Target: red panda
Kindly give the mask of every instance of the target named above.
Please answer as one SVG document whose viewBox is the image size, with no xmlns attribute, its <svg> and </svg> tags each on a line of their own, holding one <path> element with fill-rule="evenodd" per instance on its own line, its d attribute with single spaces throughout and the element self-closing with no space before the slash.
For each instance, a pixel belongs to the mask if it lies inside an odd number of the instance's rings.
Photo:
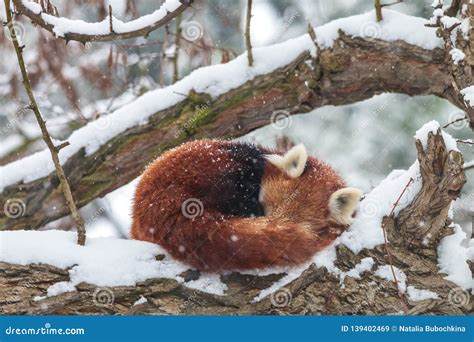
<svg viewBox="0 0 474 342">
<path fill-rule="evenodd" d="M 284 154 L 246 143 L 215 140 L 198 140 L 184 144 L 165 153 L 149 165 L 142 176 L 136 190 L 133 209 L 132 238 L 160 244 L 173 257 L 199 270 L 210 272 L 257 269 L 275 266 L 297 265 L 310 260 L 314 254 L 331 244 L 351 223 L 362 193 L 359 189 L 345 187 L 345 183 L 331 167 L 315 158 L 309 157 L 303 145 L 296 145 Z"/>
</svg>

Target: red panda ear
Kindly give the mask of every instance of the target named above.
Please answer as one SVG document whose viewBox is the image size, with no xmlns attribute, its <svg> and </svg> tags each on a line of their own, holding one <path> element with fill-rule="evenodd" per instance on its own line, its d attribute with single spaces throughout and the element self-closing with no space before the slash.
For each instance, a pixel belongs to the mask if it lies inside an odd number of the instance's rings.
<svg viewBox="0 0 474 342">
<path fill-rule="evenodd" d="M 353 216 L 356 210 L 363 193 L 360 189 L 350 187 L 346 187 L 338 190 L 331 194 L 329 201 L 329 207 L 331 218 L 340 223 L 344 225 L 350 225 L 354 221 Z"/>
<path fill-rule="evenodd" d="M 308 156 L 306 149 L 302 143 L 293 147 L 283 156 L 275 154 L 265 156 L 266 159 L 285 173 L 292 178 L 296 178 L 300 176 L 304 171 Z"/>
</svg>

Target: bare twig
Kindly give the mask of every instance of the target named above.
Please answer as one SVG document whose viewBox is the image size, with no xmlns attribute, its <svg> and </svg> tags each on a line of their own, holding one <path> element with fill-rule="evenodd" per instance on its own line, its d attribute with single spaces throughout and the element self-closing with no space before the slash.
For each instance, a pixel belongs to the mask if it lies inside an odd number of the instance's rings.
<svg viewBox="0 0 474 342">
<path fill-rule="evenodd" d="M 398 292 L 400 297 L 403 298 L 403 295 L 400 290 L 398 285 L 398 281 L 396 275 L 393 264 L 393 258 L 388 247 L 388 243 L 387 232 L 384 224 L 382 224 L 382 227 L 384 239 L 384 245 L 386 253 L 389 259 L 389 263 L 392 275 L 393 275 L 394 282 L 397 287 Z M 406 191 L 409 186 L 413 181 L 413 179 L 411 176 L 408 182 L 399 196 L 393 205 L 391 211 L 388 217 L 392 217 L 394 213 L 395 209 L 398 205 L 403 195 Z"/>
<path fill-rule="evenodd" d="M 383 20 L 382 13 L 382 8 L 380 0 L 375 0 L 375 6 L 376 18 L 377 22 L 379 22 Z"/>
<path fill-rule="evenodd" d="M 174 11 L 168 13 L 162 18 L 145 27 L 125 32 L 115 33 L 112 29 L 110 33 L 98 34 L 87 34 L 76 32 L 69 32 L 60 37 L 68 41 L 75 40 L 83 43 L 90 42 L 101 42 L 125 39 L 144 36 L 146 37 L 151 32 L 165 25 L 175 18 L 190 6 L 194 0 L 180 0 L 181 5 Z M 55 26 L 49 23 L 43 18 L 42 13 L 36 13 L 25 6 L 21 0 L 12 0 L 18 13 L 27 17 L 35 24 L 54 34 L 54 30 Z M 111 12 L 109 7 L 110 23 L 112 20 Z"/>
<path fill-rule="evenodd" d="M 176 20 L 176 27 L 175 46 L 175 50 L 173 60 L 173 83 L 177 82 L 179 77 L 178 62 L 179 53 L 181 45 L 182 31 L 181 24 L 182 16 L 180 15 L 179 14 Z"/>
<path fill-rule="evenodd" d="M 112 6 L 109 4 L 108 8 L 109 12 L 109 29 L 110 33 L 114 33 L 115 35 L 115 32 L 113 28 L 113 19 L 112 10 Z"/>
<path fill-rule="evenodd" d="M 317 39 L 316 33 L 314 27 L 310 24 L 312 23 L 308 23 L 308 33 L 311 39 L 314 43 L 317 48 L 319 49 L 316 39 Z"/>
<path fill-rule="evenodd" d="M 474 141 L 471 139 L 467 139 L 465 140 L 461 139 L 457 139 L 456 142 L 459 143 L 471 145 L 474 145 Z"/>
<path fill-rule="evenodd" d="M 41 114 L 32 90 L 22 52 L 24 46 L 20 47 L 18 38 L 13 24 L 13 20 L 10 5 L 10 0 L 4 0 L 8 27 L 16 53 L 23 80 L 24 87 L 27 93 L 30 103 L 30 107 L 34 113 L 41 130 L 43 139 L 45 142 L 50 152 L 61 186 L 62 191 L 72 216 L 75 222 L 78 234 L 78 245 L 84 245 L 85 243 L 86 235 L 83 221 L 75 204 L 70 187 L 59 159 L 58 153 L 60 149 L 65 147 L 68 143 L 63 143 L 58 146 L 55 146 L 47 129 L 46 124 Z"/>
<path fill-rule="evenodd" d="M 252 0 L 248 0 L 247 3 L 246 27 L 246 33 L 245 31 L 246 41 L 246 45 L 248 61 L 249 66 L 253 66 L 253 58 L 251 41 L 250 32 L 251 11 L 252 5 Z"/>
<path fill-rule="evenodd" d="M 398 3 L 402 3 L 404 1 L 402 0 L 397 0 L 399 1 L 395 1 L 390 3 L 385 4 L 381 4 L 381 7 L 387 7 L 398 4 Z"/>
<path fill-rule="evenodd" d="M 457 123 L 458 122 L 468 120 L 468 118 L 466 117 L 462 117 L 464 118 L 458 118 L 450 122 L 449 122 L 442 127 L 445 128 L 446 128 L 453 124 Z"/>
</svg>

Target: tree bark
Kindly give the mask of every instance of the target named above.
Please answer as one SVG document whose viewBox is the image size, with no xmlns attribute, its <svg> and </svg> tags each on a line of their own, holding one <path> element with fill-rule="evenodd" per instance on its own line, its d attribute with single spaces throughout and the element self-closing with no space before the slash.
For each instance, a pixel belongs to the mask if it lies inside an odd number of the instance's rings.
<svg viewBox="0 0 474 342">
<path fill-rule="evenodd" d="M 196 315 L 254 315 L 267 314 L 286 315 L 290 314 L 329 315 L 397 315 L 402 313 L 409 315 L 429 314 L 444 315 L 464 315 L 473 313 L 474 296 L 444 278 L 437 268 L 437 247 L 439 238 L 431 239 L 437 243 L 421 244 L 429 232 L 415 220 L 406 219 L 408 213 L 416 217 L 431 210 L 433 226 L 438 230 L 436 237 L 449 235 L 451 231 L 447 211 L 452 199 L 456 197 L 465 181 L 462 156 L 459 152 L 447 152 L 440 132 L 430 135 L 426 151 L 417 143 L 423 185 L 416 199 L 402 211 L 398 217 L 385 217 L 383 224 L 389 236 L 389 247 L 394 265 L 407 275 L 407 285 L 436 292 L 439 298 L 412 302 L 405 294 L 400 296 L 396 285 L 375 275 L 373 271 L 378 266 L 389 264 L 384 245 L 355 254 L 343 245 L 338 245 L 336 266 L 342 271 L 349 271 L 365 257 L 373 257 L 374 266 L 372 271 L 362 273 L 359 280 L 346 275 L 342 283 L 339 277 L 324 268 L 316 268 L 313 264 L 299 277 L 273 294 L 256 303 L 252 301 L 259 293 L 284 275 L 253 276 L 234 273 L 220 277 L 229 286 L 224 296 L 213 295 L 188 288 L 185 283 L 199 277 L 198 271 L 187 271 L 182 275 L 185 281 L 184 285 L 172 279 L 150 279 L 136 285 L 110 288 L 99 288 L 94 285 L 82 283 L 77 286 L 77 291 L 35 301 L 34 296 L 44 296 L 48 287 L 58 282 L 70 280 L 68 271 L 47 265 L 19 265 L 0 263 L 0 314 L 90 315 L 101 314 L 132 315 L 136 314 L 163 315 L 187 314 Z M 434 205 L 423 199 L 430 198 L 435 187 L 441 200 Z M 133 305 L 142 296 L 148 299 L 144 304 Z"/>
<path fill-rule="evenodd" d="M 255 129 L 269 124 L 272 113 L 278 110 L 284 110 L 291 114 L 304 113 L 325 105 L 339 105 L 357 102 L 385 92 L 405 93 L 412 96 L 430 94 L 445 98 L 459 106 L 459 98 L 452 86 L 451 77 L 444 63 L 444 53 L 443 49 L 425 50 L 402 41 L 390 42 L 374 39 L 369 41 L 347 36 L 342 31 L 333 48 L 320 50 L 317 59 L 312 58 L 308 52 L 302 54 L 289 64 L 268 74 L 262 75 L 214 99 L 207 94 L 191 93 L 179 103 L 151 116 L 148 123 L 130 128 L 104 145 L 96 152 L 87 157 L 82 149 L 63 164 L 77 205 L 81 207 L 129 182 L 140 174 L 145 166 L 164 151 L 190 139 L 207 138 L 232 138 L 241 136 Z M 0 211 L 0 229 L 34 229 L 68 214 L 67 207 L 58 190 L 59 182 L 54 173 L 31 182 L 10 185 L 0 195 L 0 204 L 12 198 L 21 199 L 25 205 L 23 216 L 13 218 Z"/>
</svg>

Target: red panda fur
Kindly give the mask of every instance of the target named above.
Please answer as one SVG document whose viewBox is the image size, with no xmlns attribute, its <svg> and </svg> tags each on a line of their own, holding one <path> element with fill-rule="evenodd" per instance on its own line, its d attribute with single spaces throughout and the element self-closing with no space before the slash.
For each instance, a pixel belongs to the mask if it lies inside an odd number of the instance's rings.
<svg viewBox="0 0 474 342">
<path fill-rule="evenodd" d="M 294 265 L 309 261 L 314 254 L 328 246 L 347 227 L 347 223 L 332 216 L 330 210 L 330 199 L 332 194 L 345 187 L 345 183 L 332 168 L 315 158 L 309 157 L 304 162 L 302 174 L 296 177 L 292 177 L 266 156 L 273 154 L 276 159 L 285 154 L 247 144 L 216 140 L 199 140 L 184 144 L 165 153 L 148 166 L 142 176 L 135 193 L 133 212 L 132 238 L 157 243 L 168 251 L 171 256 L 200 270 L 214 272 Z M 183 205 L 194 202 L 194 210 L 191 215 L 183 213 Z M 337 197 L 336 201 L 346 202 Z"/>
</svg>

